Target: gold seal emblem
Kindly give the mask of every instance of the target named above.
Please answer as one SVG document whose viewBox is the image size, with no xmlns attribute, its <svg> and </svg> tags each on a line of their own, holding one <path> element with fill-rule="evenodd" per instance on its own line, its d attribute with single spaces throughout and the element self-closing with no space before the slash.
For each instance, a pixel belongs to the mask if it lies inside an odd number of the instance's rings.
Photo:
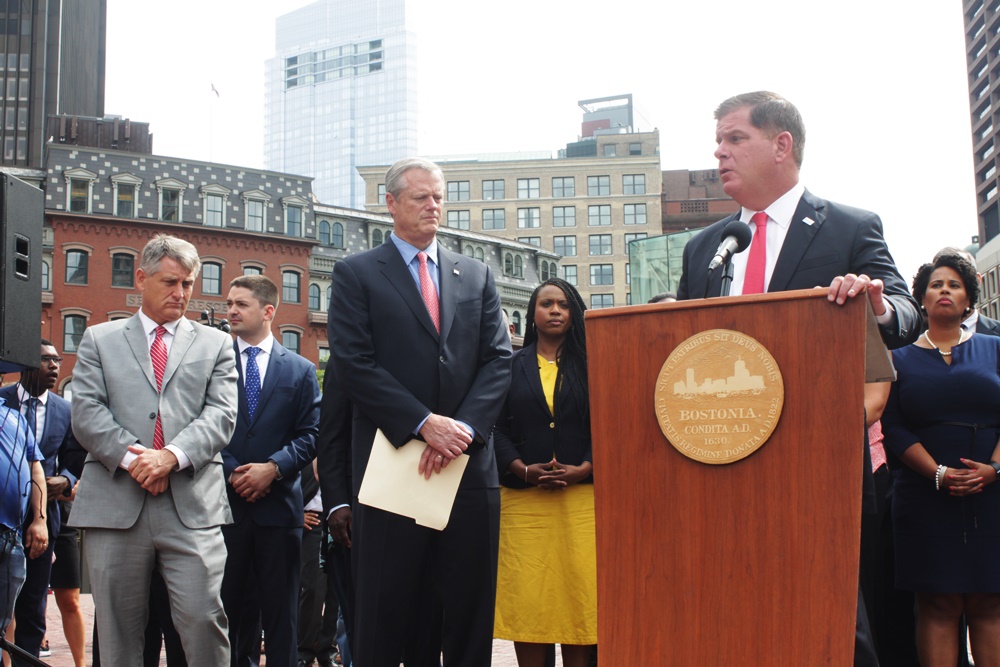
<svg viewBox="0 0 1000 667">
<path fill-rule="evenodd" d="M 754 338 L 733 330 L 715 329 L 699 333 L 682 342 L 664 362 L 657 379 L 654 400 L 655 410 L 662 432 L 674 447 L 686 457 L 708 464 L 727 464 L 746 458 L 763 445 L 773 432 L 780 418 L 784 399 L 783 380 L 777 364 L 766 348 Z"/>
</svg>

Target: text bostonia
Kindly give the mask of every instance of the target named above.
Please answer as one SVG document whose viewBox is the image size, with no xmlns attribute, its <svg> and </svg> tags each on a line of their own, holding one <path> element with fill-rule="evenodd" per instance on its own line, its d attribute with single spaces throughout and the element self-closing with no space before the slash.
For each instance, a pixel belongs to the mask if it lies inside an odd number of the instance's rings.
<svg viewBox="0 0 1000 667">
<path fill-rule="evenodd" d="M 757 418 L 756 412 L 751 408 L 729 408 L 725 409 L 685 410 L 679 410 L 679 421 L 730 419 L 752 419 Z"/>
</svg>

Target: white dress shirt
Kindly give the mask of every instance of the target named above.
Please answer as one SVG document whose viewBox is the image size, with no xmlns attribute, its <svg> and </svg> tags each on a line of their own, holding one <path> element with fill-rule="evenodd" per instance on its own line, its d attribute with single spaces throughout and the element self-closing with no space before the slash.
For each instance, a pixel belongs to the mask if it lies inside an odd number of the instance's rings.
<svg viewBox="0 0 1000 667">
<path fill-rule="evenodd" d="M 47 405 L 47 401 L 49 393 L 48 389 L 38 396 L 34 397 L 19 383 L 16 385 L 18 398 L 20 405 L 20 412 L 30 424 L 28 410 L 29 400 L 33 398 L 37 399 L 34 424 L 35 428 L 34 434 L 36 443 L 39 443 L 44 433 L 44 429 Z"/>
<path fill-rule="evenodd" d="M 799 183 L 763 210 L 769 215 L 766 230 L 765 274 L 764 283 L 766 291 L 772 277 L 774 268 L 798 204 L 805 190 L 804 184 Z M 730 295 L 742 295 L 749 254 L 749 247 L 746 251 L 734 255 L 731 261 L 734 272 Z M 756 226 L 751 223 L 751 219 L 758 212 L 742 207 L 739 219 L 750 226 L 751 234 L 756 234 Z"/>
</svg>

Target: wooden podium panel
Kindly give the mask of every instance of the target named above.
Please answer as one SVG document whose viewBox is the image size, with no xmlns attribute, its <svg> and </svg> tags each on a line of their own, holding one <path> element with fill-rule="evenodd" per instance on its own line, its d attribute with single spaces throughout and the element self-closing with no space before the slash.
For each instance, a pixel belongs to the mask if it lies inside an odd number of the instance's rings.
<svg viewBox="0 0 1000 667">
<path fill-rule="evenodd" d="M 862 297 L 840 307 L 827 301 L 825 289 L 588 311 L 587 326 L 597 523 L 600 664 L 605 667 L 833 665 L 846 667 L 852 664 L 856 616 L 864 431 L 863 401 L 866 303 Z M 751 456 L 727 465 L 707 465 L 684 457 L 662 434 L 654 407 L 655 384 L 662 365 L 681 341 L 709 329 L 731 329 L 757 339 L 773 356 L 783 377 L 785 393 L 783 413 L 770 439 Z"/>
</svg>

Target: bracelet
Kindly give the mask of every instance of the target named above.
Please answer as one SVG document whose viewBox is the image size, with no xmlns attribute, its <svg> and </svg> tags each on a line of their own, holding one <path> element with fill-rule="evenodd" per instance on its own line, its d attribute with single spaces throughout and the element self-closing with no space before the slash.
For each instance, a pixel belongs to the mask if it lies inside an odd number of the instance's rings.
<svg viewBox="0 0 1000 667">
<path fill-rule="evenodd" d="M 525 473 L 524 480 L 526 483 L 530 483 L 528 480 L 528 466 L 529 465 L 525 464 Z"/>
<path fill-rule="evenodd" d="M 935 474 L 935 490 L 940 491 L 943 478 L 944 474 L 947 469 L 945 465 L 939 465 Z"/>
</svg>

